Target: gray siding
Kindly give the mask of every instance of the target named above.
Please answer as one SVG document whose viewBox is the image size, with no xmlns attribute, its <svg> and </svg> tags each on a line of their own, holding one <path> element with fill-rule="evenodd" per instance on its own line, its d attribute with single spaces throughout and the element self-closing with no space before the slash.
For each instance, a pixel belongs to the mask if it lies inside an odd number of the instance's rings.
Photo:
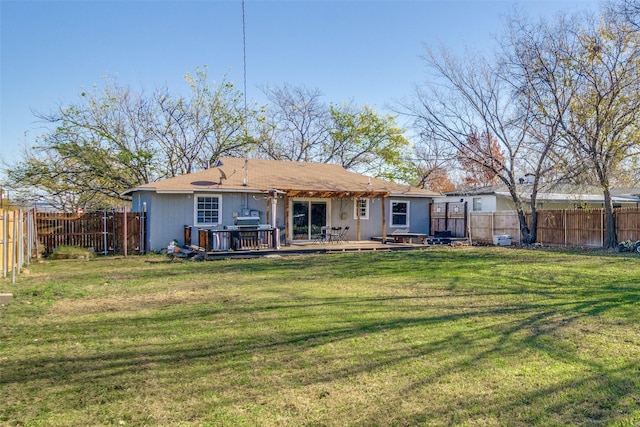
<svg viewBox="0 0 640 427">
<path fill-rule="evenodd" d="M 271 219 L 267 214 L 267 201 L 262 194 L 216 193 L 176 194 L 158 194 L 151 192 L 138 192 L 133 195 L 132 206 L 132 211 L 143 211 L 146 203 L 147 217 L 147 250 L 157 251 L 167 247 L 169 242 L 175 239 L 180 245 L 184 245 L 184 226 L 195 227 L 195 211 L 194 198 L 199 194 L 217 194 L 221 196 L 222 215 L 220 229 L 225 225 L 234 225 L 234 213 L 242 214 L 243 209 L 258 211 L 261 223 L 270 223 Z M 284 206 L 283 199 L 278 200 L 276 219 L 279 228 L 284 228 Z M 197 243 L 197 234 L 193 234 L 194 243 Z M 206 228 L 217 228 L 215 227 L 202 227 Z"/>
<path fill-rule="evenodd" d="M 390 197 L 385 199 L 386 233 L 390 234 L 394 231 L 400 230 L 408 232 L 429 234 L 430 220 L 430 207 L 431 199 L 402 197 Z M 350 227 L 348 238 L 351 240 L 356 240 L 357 234 L 357 218 L 354 218 L 354 208 L 355 200 L 351 199 L 331 199 L 331 226 Z M 361 240 L 369 240 L 374 237 L 382 236 L 382 216 L 381 199 L 370 199 L 369 204 L 369 219 L 360 219 Z M 409 227 L 395 227 L 391 226 L 391 201 L 405 201 L 409 202 Z"/>
<path fill-rule="evenodd" d="M 220 194 L 222 206 L 221 226 L 234 224 L 234 213 L 242 214 L 243 209 L 258 211 L 261 223 L 270 223 L 270 202 L 262 193 L 251 194 L 229 193 L 163 194 L 151 192 L 137 192 L 133 194 L 132 211 L 143 211 L 146 202 L 147 220 L 147 249 L 156 251 L 166 247 L 171 240 L 176 239 L 180 245 L 184 244 L 184 226 L 194 226 L 194 198 L 199 194 Z M 429 234 L 429 212 L 430 198 L 390 197 L 384 200 L 387 229 L 387 235 L 398 230 L 417 233 Z M 350 227 L 348 237 L 351 241 L 357 239 L 357 220 L 354 216 L 354 199 L 331 199 L 329 226 Z M 371 199 L 369 203 L 369 219 L 361 219 L 361 240 L 367 240 L 382 235 L 382 222 L 381 199 Z M 409 201 L 409 227 L 391 227 L 391 205 L 391 201 Z M 283 198 L 278 198 L 276 214 L 276 222 L 279 229 L 284 230 L 285 220 L 285 206 Z M 192 233 L 193 243 L 197 243 L 197 233 Z"/>
</svg>

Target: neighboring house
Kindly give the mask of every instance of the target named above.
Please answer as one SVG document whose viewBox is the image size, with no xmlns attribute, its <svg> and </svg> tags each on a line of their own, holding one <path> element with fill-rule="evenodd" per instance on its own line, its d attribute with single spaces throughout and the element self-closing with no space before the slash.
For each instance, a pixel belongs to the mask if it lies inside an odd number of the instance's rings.
<svg viewBox="0 0 640 427">
<path fill-rule="evenodd" d="M 429 234 L 429 208 L 433 198 L 440 194 L 347 171 L 339 165 L 253 159 L 221 158 L 213 168 L 136 187 L 124 192 L 132 197 L 132 211 L 147 212 L 146 244 L 148 250 L 160 250 L 175 238 L 181 245 L 185 226 L 195 229 L 222 230 L 231 228 L 239 217 L 259 218 L 259 222 L 280 229 L 281 240 L 294 241 L 314 241 L 323 226 L 349 228 L 349 240 L 365 240 L 397 232 Z"/>
<path fill-rule="evenodd" d="M 537 194 L 537 209 L 553 210 L 558 209 L 595 209 L 604 207 L 604 197 L 600 188 L 589 186 L 557 185 L 550 188 L 541 188 Z M 455 202 L 467 202 L 468 212 L 482 212 L 511 211 L 515 210 L 515 205 L 508 189 L 505 185 L 500 185 L 449 192 L 442 196 L 434 198 L 434 203 Z M 612 195 L 614 207 L 640 207 L 640 198 L 637 190 L 612 190 Z M 526 181 L 519 186 L 520 193 L 525 211 L 530 211 L 530 204 L 531 186 Z"/>
</svg>

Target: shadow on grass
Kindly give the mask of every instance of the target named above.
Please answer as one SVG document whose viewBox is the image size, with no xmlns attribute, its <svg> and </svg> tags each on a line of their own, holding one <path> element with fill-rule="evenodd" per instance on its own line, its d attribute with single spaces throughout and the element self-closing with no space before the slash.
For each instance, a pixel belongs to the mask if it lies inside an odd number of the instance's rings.
<svg viewBox="0 0 640 427">
<path fill-rule="evenodd" d="M 468 424 L 476 420 L 509 420 L 506 424 L 525 425 L 571 424 L 604 425 L 623 419 L 639 407 L 640 372 L 638 354 L 616 354 L 614 348 L 594 352 L 581 349 L 580 334 L 589 345 L 598 347 L 598 328 L 609 326 L 631 331 L 635 320 L 632 314 L 640 302 L 639 287 L 627 278 L 615 278 L 604 287 L 561 287 L 580 277 L 574 276 L 559 281 L 519 278 L 505 288 L 460 283 L 420 295 L 405 293 L 378 296 L 362 295 L 324 297 L 302 294 L 290 295 L 291 289 L 272 291 L 284 293 L 281 299 L 228 299 L 176 305 L 150 311 L 145 315 L 115 312 L 88 319 L 73 317 L 60 324 L 47 319 L 20 331 L 40 341 L 27 343 L 33 352 L 3 360 L 0 387 L 13 389 L 41 384 L 65 384 L 66 390 L 49 391 L 70 411 L 87 406 L 142 399 L 150 393 L 144 386 L 152 377 L 170 390 L 191 382 L 193 396 L 213 394 L 230 396 L 218 406 L 246 406 L 257 396 L 320 385 L 329 388 L 350 379 L 364 381 L 393 369 L 401 380 L 397 390 L 380 390 L 381 396 L 357 425 L 441 423 Z M 469 377 L 481 382 L 482 376 L 502 369 L 511 370 L 509 379 L 492 374 L 488 392 L 461 384 L 459 393 L 452 393 L 446 385 Z M 304 276 L 304 259 L 285 263 L 289 277 Z M 391 277 L 405 267 L 395 266 L 391 257 L 375 270 Z M 256 274 L 270 270 L 280 272 L 284 265 L 266 263 L 255 268 Z M 538 382 L 534 372 L 518 366 L 518 361 L 534 363 L 541 374 Z M 329 261 L 320 260 L 320 267 L 342 278 Z M 282 389 L 272 389 L 273 381 L 267 375 L 282 376 Z M 361 262 L 353 262 L 354 278 L 366 271 Z M 59 350 L 47 355 L 37 351 L 40 345 Z M 502 261 L 496 256 L 484 260 L 498 266 Z M 638 351 L 638 336 L 628 346 Z M 558 370 L 558 378 L 552 378 L 556 371 L 544 367 L 546 363 Z M 200 375 L 204 370 L 211 381 L 203 381 Z M 9 338 L 12 332 L 5 330 L 2 335 Z M 414 403 L 399 411 L 407 401 Z M 5 410 L 13 411 L 10 400 Z"/>
</svg>

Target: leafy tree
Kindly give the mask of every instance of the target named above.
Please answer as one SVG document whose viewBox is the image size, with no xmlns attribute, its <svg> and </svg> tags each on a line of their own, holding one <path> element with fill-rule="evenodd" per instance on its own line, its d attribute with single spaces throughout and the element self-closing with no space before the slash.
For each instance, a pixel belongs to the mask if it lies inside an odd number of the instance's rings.
<svg viewBox="0 0 640 427">
<path fill-rule="evenodd" d="M 377 176 L 383 176 L 392 179 L 396 177 L 396 171 L 403 165 L 403 153 L 410 144 L 403 134 L 403 129 L 397 126 L 394 115 L 379 115 L 370 107 L 366 106 L 359 108 L 346 104 L 339 107 L 331 105 L 330 112 L 331 119 L 329 137 L 325 150 L 325 161 L 340 164 L 346 169 Z"/>
<path fill-rule="evenodd" d="M 319 90 L 288 85 L 263 89 L 270 102 L 262 134 L 266 136 L 259 145 L 256 156 L 282 160 L 341 164 L 346 169 L 378 176 L 394 177 L 398 169 L 402 167 L 403 154 L 409 144 L 403 134 L 403 130 L 396 124 L 394 116 L 379 114 L 367 106 L 360 107 L 349 104 L 327 106 L 321 99 L 322 94 Z"/>
<path fill-rule="evenodd" d="M 174 97 L 166 90 L 156 92 L 154 100 L 157 110 L 154 125 L 150 128 L 166 162 L 165 175 L 176 176 L 206 168 L 221 156 L 244 156 L 256 143 L 256 138 L 252 136 L 255 124 L 262 119 L 262 110 L 254 105 L 250 111 L 245 107 L 242 93 L 236 90 L 233 84 L 225 79 L 213 87 L 209 83 L 205 69 L 198 68 L 194 75 L 186 74 L 185 79 L 191 89 L 191 98 L 186 98 L 182 96 Z"/>
<path fill-rule="evenodd" d="M 59 107 L 58 111 L 48 114 L 38 114 L 39 118 L 55 127 L 39 137 L 34 148 L 25 152 L 22 161 L 7 171 L 9 182 L 22 198 L 45 201 L 61 209 L 84 207 L 97 208 L 121 199 L 120 193 L 128 188 L 153 179 L 157 176 L 158 166 L 154 157 L 156 151 L 148 125 L 152 119 L 152 108 L 144 97 L 136 95 L 110 80 L 102 90 L 94 87 L 94 92 L 83 91 L 77 103 L 64 107 Z"/>
<path fill-rule="evenodd" d="M 449 178 L 447 169 L 441 168 L 436 168 L 426 171 L 422 171 L 422 179 L 419 185 L 421 189 L 422 188 L 428 189 L 432 191 L 444 193 L 449 192 L 455 190 L 455 186 Z"/>
<path fill-rule="evenodd" d="M 259 120 L 259 109 L 249 110 L 243 107 L 242 98 L 231 83 L 225 81 L 214 87 L 209 85 L 205 69 L 197 69 L 194 76 L 187 74 L 185 78 L 191 90 L 190 97 L 170 94 L 167 89 L 157 90 L 152 94 L 137 93 L 109 78 L 102 87 L 94 87 L 92 91 L 83 91 L 76 102 L 48 114 L 37 113 L 37 117 L 50 126 L 47 132 L 37 138 L 35 146 L 25 152 L 22 161 L 8 168 L 7 175 L 11 187 L 26 200 L 42 200 L 66 210 L 78 208 L 93 209 L 128 199 L 121 195 L 124 190 L 138 185 L 204 168 L 220 156 L 244 154 L 256 143 L 250 135 L 254 121 Z"/>
<path fill-rule="evenodd" d="M 576 155 L 591 166 L 604 193 L 607 230 L 604 247 L 615 247 L 617 240 L 615 233 L 615 220 L 611 195 L 611 178 L 626 157 L 637 155 L 640 147 L 640 72 L 640 33 L 616 31 L 615 22 L 606 22 L 602 27 L 589 29 L 579 36 L 579 48 L 578 55 L 572 55 L 570 65 L 574 77 L 572 83 L 575 89 L 574 96 L 570 103 L 570 112 L 562 123 L 567 142 Z"/>
<path fill-rule="evenodd" d="M 461 147 L 456 157 L 460 163 L 465 174 L 463 178 L 465 185 L 473 187 L 494 185 L 499 182 L 497 171 L 505 162 L 503 151 L 494 137 L 489 133 L 483 132 L 479 135 L 477 130 L 472 130 L 467 137 L 467 143 Z"/>
</svg>

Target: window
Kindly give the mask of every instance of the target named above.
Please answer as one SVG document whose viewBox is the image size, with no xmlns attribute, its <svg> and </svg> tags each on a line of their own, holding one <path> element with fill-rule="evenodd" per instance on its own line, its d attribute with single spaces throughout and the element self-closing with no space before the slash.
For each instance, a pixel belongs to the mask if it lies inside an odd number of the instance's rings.
<svg viewBox="0 0 640 427">
<path fill-rule="evenodd" d="M 396 227 L 405 227 L 409 226 L 409 202 L 391 201 L 391 226 Z"/>
<path fill-rule="evenodd" d="M 204 195 L 195 197 L 195 225 L 217 225 L 221 223 L 220 206 L 220 201 L 221 199 L 219 195 Z"/>
<path fill-rule="evenodd" d="M 360 219 L 369 219 L 369 199 L 357 199 L 355 204 L 354 202 L 354 219 L 358 219 L 358 210 L 359 208 L 360 215 Z"/>
<path fill-rule="evenodd" d="M 473 211 L 482 211 L 482 199 L 480 198 L 473 198 Z"/>
</svg>

